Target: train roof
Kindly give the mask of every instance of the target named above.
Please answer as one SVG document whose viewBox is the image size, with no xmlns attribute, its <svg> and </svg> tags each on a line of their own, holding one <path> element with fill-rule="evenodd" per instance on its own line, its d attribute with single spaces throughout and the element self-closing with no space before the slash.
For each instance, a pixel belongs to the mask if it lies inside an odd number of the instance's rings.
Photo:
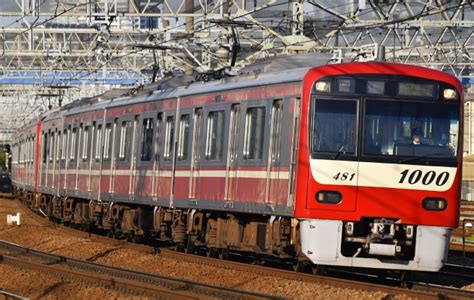
<svg viewBox="0 0 474 300">
<path fill-rule="evenodd" d="M 141 88 L 131 89 L 114 89 L 97 96 L 77 100 L 66 105 L 58 112 L 51 112 L 45 117 L 45 121 L 52 120 L 62 116 L 73 115 L 93 110 L 108 108 L 144 102 L 155 101 L 208 93 L 215 93 L 228 90 L 302 81 L 309 68 L 325 65 L 331 60 L 330 54 L 312 53 L 308 54 L 275 57 L 262 60 L 240 70 L 238 75 L 225 78 L 219 80 L 204 82 L 192 82 L 194 77 L 185 76 L 181 76 L 174 78 L 169 78 L 156 83 Z"/>
</svg>

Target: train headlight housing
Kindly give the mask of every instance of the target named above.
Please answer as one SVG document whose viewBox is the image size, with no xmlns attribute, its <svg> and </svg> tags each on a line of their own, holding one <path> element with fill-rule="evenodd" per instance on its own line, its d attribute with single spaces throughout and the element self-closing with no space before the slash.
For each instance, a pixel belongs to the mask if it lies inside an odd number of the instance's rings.
<svg viewBox="0 0 474 300">
<path fill-rule="evenodd" d="M 354 223 L 352 222 L 347 222 L 345 225 L 345 231 L 347 235 L 352 236 L 354 232 Z"/>
<path fill-rule="evenodd" d="M 423 200 L 422 205 L 424 209 L 434 211 L 442 211 L 446 209 L 447 207 L 447 203 L 445 199 L 437 198 L 427 198 Z"/>
<path fill-rule="evenodd" d="M 328 92 L 330 91 L 330 87 L 329 82 L 325 81 L 317 81 L 315 85 L 315 87 L 316 91 L 321 92 Z"/>
<path fill-rule="evenodd" d="M 444 89 L 443 91 L 443 95 L 444 99 L 449 100 L 453 100 L 457 99 L 457 91 L 453 89 Z"/>
<path fill-rule="evenodd" d="M 337 204 L 341 202 L 342 200 L 342 196 L 339 192 L 333 191 L 320 191 L 316 193 L 315 198 L 317 202 L 325 204 Z"/>
<path fill-rule="evenodd" d="M 413 225 L 410 225 L 406 226 L 406 238 L 408 239 L 412 239 L 414 234 L 414 229 Z"/>
</svg>

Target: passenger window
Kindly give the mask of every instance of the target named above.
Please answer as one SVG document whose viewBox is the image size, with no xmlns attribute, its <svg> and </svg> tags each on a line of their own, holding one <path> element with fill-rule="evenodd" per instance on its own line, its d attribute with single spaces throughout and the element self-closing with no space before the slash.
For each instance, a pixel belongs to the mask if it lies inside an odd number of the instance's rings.
<svg viewBox="0 0 474 300">
<path fill-rule="evenodd" d="M 111 155 L 112 133 L 112 125 L 111 123 L 107 123 L 106 126 L 104 136 L 104 152 L 103 157 L 104 161 L 109 162 L 110 160 Z"/>
<path fill-rule="evenodd" d="M 130 159 L 132 146 L 132 122 L 130 121 L 123 121 L 121 125 L 120 141 L 119 158 L 120 161 L 129 161 Z"/>
<path fill-rule="evenodd" d="M 157 128 L 156 132 L 155 151 L 155 159 L 157 162 L 160 158 L 162 142 L 162 127 L 163 117 L 163 113 L 158 113 L 156 127 Z"/>
<path fill-rule="evenodd" d="M 56 153 L 55 158 L 56 156 L 56 161 L 59 162 L 60 158 L 60 154 L 62 143 L 61 145 L 62 141 L 61 136 L 61 131 L 58 131 L 58 133 L 56 143 Z"/>
<path fill-rule="evenodd" d="M 69 158 L 72 163 L 75 159 L 76 142 L 77 128 L 73 128 L 72 130 L 71 139 L 69 145 L 70 143 L 70 154 Z"/>
<path fill-rule="evenodd" d="M 154 123 L 154 119 L 152 118 L 147 118 L 143 120 L 142 129 L 142 139 L 141 156 L 141 161 L 150 161 L 152 157 L 153 151 L 153 141 Z"/>
<path fill-rule="evenodd" d="M 247 109 L 245 123 L 244 143 L 243 154 L 243 158 L 247 160 L 253 160 L 262 159 L 263 157 L 264 134 L 265 130 L 265 107 L 253 107 Z"/>
<path fill-rule="evenodd" d="M 67 154 L 67 144 L 68 138 L 70 135 L 70 130 L 64 130 L 63 135 L 62 145 L 61 160 L 64 161 L 65 161 Z"/>
<path fill-rule="evenodd" d="M 48 153 L 49 161 L 52 162 L 54 157 L 54 153 L 55 139 L 55 135 L 56 134 L 52 133 L 50 135 L 50 142 L 48 146 Z"/>
<path fill-rule="evenodd" d="M 97 163 L 98 162 L 100 161 L 101 154 L 101 150 L 102 132 L 102 124 L 98 124 L 96 132 L 95 151 L 94 157 Z"/>
<path fill-rule="evenodd" d="M 89 140 L 90 130 L 90 126 L 86 126 L 84 129 L 82 147 L 82 161 L 84 161 L 84 162 L 88 160 L 89 152 Z"/>
<path fill-rule="evenodd" d="M 47 159 L 48 145 L 48 138 L 47 133 L 44 133 L 43 136 L 44 136 L 43 141 L 44 139 L 43 150 L 43 163 L 46 163 Z M 19 153 L 18 156 L 20 162 L 21 160 L 21 144 L 19 144 L 18 153 Z"/>
<path fill-rule="evenodd" d="M 224 136 L 225 122 L 225 111 L 220 111 L 210 112 L 208 116 L 207 123 L 206 148 L 205 154 L 206 160 L 221 160 L 223 155 Z"/>
<path fill-rule="evenodd" d="M 84 129 L 82 123 L 79 128 L 79 131 L 77 137 L 76 148 L 77 146 L 76 152 L 78 162 L 82 157 L 82 147 L 84 143 L 83 141 L 84 139 Z"/>
<path fill-rule="evenodd" d="M 166 121 L 165 144 L 163 156 L 166 161 L 171 161 L 173 156 L 173 151 L 174 131 L 174 116 L 170 116 L 166 118 Z"/>
<path fill-rule="evenodd" d="M 276 162 L 280 161 L 281 144 L 282 136 L 282 124 L 283 118 L 282 120 L 283 110 L 283 100 L 276 100 L 273 104 L 272 109 L 271 142 L 271 161 L 275 163 Z"/>
<path fill-rule="evenodd" d="M 181 115 L 179 127 L 178 144 L 178 160 L 183 161 L 187 160 L 188 154 L 189 134 L 190 120 L 190 116 L 189 114 Z"/>
</svg>

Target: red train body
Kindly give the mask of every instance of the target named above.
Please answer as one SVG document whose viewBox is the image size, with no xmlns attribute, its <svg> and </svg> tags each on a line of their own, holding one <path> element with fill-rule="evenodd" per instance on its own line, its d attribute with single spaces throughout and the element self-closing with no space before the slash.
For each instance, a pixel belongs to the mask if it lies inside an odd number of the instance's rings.
<svg viewBox="0 0 474 300">
<path fill-rule="evenodd" d="M 381 63 L 355 63 L 326 65 L 313 56 L 309 64 L 315 68 L 281 69 L 277 72 L 249 73 L 239 77 L 175 88 L 149 88 L 138 95 L 89 100 L 50 113 L 20 131 L 13 147 L 13 182 L 19 192 L 27 195 L 32 204 L 45 208 L 50 215 L 65 222 L 92 225 L 131 236 L 151 236 L 172 241 L 188 249 L 203 247 L 222 254 L 229 250 L 248 251 L 316 264 L 433 271 L 440 269 L 448 248 L 450 229 L 458 223 L 462 154 L 462 88 L 452 75 L 420 67 Z"/>
</svg>

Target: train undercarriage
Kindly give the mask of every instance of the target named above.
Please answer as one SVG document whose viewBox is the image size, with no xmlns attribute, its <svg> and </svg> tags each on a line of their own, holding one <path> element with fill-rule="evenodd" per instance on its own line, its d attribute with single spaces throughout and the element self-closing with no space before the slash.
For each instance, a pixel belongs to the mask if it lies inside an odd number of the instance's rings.
<svg viewBox="0 0 474 300">
<path fill-rule="evenodd" d="M 165 244 L 173 247 L 178 251 L 204 254 L 210 257 L 228 258 L 229 253 L 244 253 L 256 260 L 276 259 L 292 265 L 295 270 L 322 274 L 327 266 L 348 266 L 366 268 L 401 270 L 401 276 L 406 277 L 406 271 L 415 270 L 427 270 L 435 271 L 442 266 L 447 251 L 444 247 L 437 253 L 422 254 L 430 258 L 421 257 L 417 250 L 417 239 L 421 240 L 420 245 L 431 251 L 427 238 L 421 239 L 421 231 L 432 240 L 437 238 L 437 243 L 444 243 L 448 229 L 431 227 L 441 232 L 427 232 L 428 226 L 403 225 L 395 220 L 379 218 L 367 218 L 357 222 L 344 222 L 336 220 L 298 220 L 294 218 L 220 212 L 215 211 L 209 212 L 201 210 L 132 205 L 123 203 L 103 202 L 67 197 L 59 197 L 15 189 L 15 196 L 33 209 L 38 210 L 56 222 L 88 231 L 97 231 L 112 237 L 123 239 L 137 243 L 142 241 Z"/>
</svg>

